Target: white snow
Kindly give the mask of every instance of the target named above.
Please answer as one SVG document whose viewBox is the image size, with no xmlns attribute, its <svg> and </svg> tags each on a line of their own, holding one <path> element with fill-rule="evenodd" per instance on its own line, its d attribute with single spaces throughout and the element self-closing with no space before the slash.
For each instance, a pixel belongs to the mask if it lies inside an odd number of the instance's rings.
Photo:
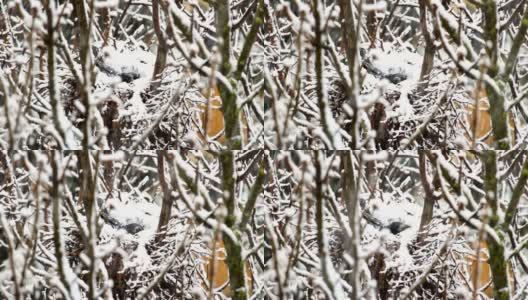
<svg viewBox="0 0 528 300">
<path fill-rule="evenodd" d="M 122 41 L 118 41 L 115 45 L 111 45 L 103 47 L 99 56 L 97 64 L 104 66 L 97 75 L 96 84 L 97 89 L 94 95 L 100 96 L 96 99 L 107 99 L 106 93 L 111 93 L 115 90 L 132 91 L 132 96 L 123 105 L 120 112 L 120 117 L 129 117 L 134 124 L 149 118 L 148 110 L 141 97 L 141 93 L 145 91 L 150 85 L 153 74 L 154 66 L 156 58 L 154 54 L 139 47 L 130 45 Z M 138 78 L 133 77 L 131 82 L 122 82 L 119 74 L 132 74 Z M 96 43 L 96 47 L 103 46 Z"/>
<path fill-rule="evenodd" d="M 127 233 L 124 229 L 116 228 L 109 224 L 105 223 L 103 227 L 101 235 L 111 238 L 118 238 L 125 243 L 137 243 L 137 248 L 131 253 L 129 258 L 124 261 L 125 268 L 132 267 L 146 267 L 150 265 L 151 259 L 146 250 L 145 245 L 154 238 L 159 220 L 160 208 L 158 205 L 141 200 L 137 201 L 129 195 L 122 195 L 122 199 L 130 199 L 126 203 L 114 198 L 109 199 L 106 206 L 108 210 L 109 217 L 119 222 L 120 225 L 126 225 L 134 223 L 141 225 L 144 229 L 134 234 Z"/>
<path fill-rule="evenodd" d="M 371 225 L 366 227 L 366 235 L 374 237 L 374 241 L 378 240 L 384 245 L 398 245 L 386 260 L 387 268 L 393 267 L 406 268 L 413 265 L 413 260 L 412 256 L 409 252 L 408 245 L 415 240 L 419 229 L 421 212 L 421 207 L 417 204 L 411 202 L 403 196 L 385 193 L 380 197 L 385 200 L 383 202 L 379 199 L 371 200 L 370 205 L 370 210 L 373 217 L 382 222 L 381 226 L 387 226 L 393 222 L 401 222 L 410 227 L 395 235 L 391 233 L 386 229 L 380 232 L 378 228 Z M 375 249 L 376 243 L 369 245 L 368 249 Z"/>
<path fill-rule="evenodd" d="M 374 67 L 385 74 L 402 74 L 407 76 L 407 80 L 415 81 L 419 78 L 422 58 L 419 54 L 403 49 L 399 49 L 392 51 L 382 51 L 381 49 L 375 48 L 370 51 L 371 62 Z"/>
<path fill-rule="evenodd" d="M 411 227 L 407 231 L 416 233 L 419 227 L 421 211 L 421 207 L 420 206 L 405 199 L 400 201 L 394 200 L 385 202 L 381 202 L 378 198 L 370 202 L 370 204 L 373 208 L 372 215 L 379 220 L 384 220 L 388 224 L 393 221 L 399 221 Z M 389 198 L 390 199 L 394 197 L 394 195 L 386 193 L 383 197 L 385 199 Z"/>
<path fill-rule="evenodd" d="M 124 42 L 118 41 L 115 48 L 112 46 L 107 46 L 101 49 L 102 53 L 101 57 L 103 64 L 111 68 L 117 72 L 137 72 L 140 76 L 140 78 L 147 77 L 151 77 L 153 73 L 155 61 L 156 59 L 154 54 L 148 51 L 143 50 L 138 47 L 133 47 L 128 45 Z M 94 44 L 96 47 L 101 45 Z"/>
<path fill-rule="evenodd" d="M 377 78 L 371 74 L 367 73 L 362 87 L 363 91 L 361 97 L 361 106 L 369 106 L 376 101 L 380 101 L 380 95 L 386 92 L 391 93 L 400 93 L 399 98 L 387 108 L 387 105 L 385 111 L 387 119 L 392 118 L 397 118 L 399 123 L 416 119 L 413 107 L 408 96 L 416 87 L 420 77 L 422 58 L 419 54 L 403 48 L 397 48 L 384 51 L 377 48 L 371 50 L 368 54 L 367 58 L 372 68 L 383 74 L 382 76 L 396 76 L 401 77 L 402 81 L 393 84 L 384 78 Z"/>
<path fill-rule="evenodd" d="M 104 1 L 102 0 L 98 0 L 100 1 L 95 1 L 94 5 L 96 9 L 109 8 L 115 8 L 118 6 L 119 2 L 118 0 L 108 0 Z"/>
<path fill-rule="evenodd" d="M 160 210 L 159 206 L 153 203 L 149 203 L 145 201 L 137 201 L 139 202 L 131 201 L 125 204 L 118 199 L 109 199 L 106 205 L 110 208 L 109 211 L 109 215 L 113 218 L 117 220 L 122 224 L 128 224 L 133 222 L 138 223 L 144 225 L 146 230 L 156 228 Z"/>
</svg>

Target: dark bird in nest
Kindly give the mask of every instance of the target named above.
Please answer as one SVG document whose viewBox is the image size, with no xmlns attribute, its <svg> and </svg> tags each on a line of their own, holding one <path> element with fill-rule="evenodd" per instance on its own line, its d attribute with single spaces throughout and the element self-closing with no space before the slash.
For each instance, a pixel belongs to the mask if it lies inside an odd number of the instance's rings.
<svg viewBox="0 0 528 300">
<path fill-rule="evenodd" d="M 103 60 L 97 60 L 96 62 L 96 66 L 102 71 L 106 73 L 107 75 L 112 76 L 118 76 L 124 82 L 129 83 L 141 77 L 138 71 L 133 68 L 128 68 L 120 70 L 116 70 L 110 66 L 106 64 L 105 64 Z"/>
<path fill-rule="evenodd" d="M 388 229 L 389 229 L 392 234 L 396 235 L 405 230 L 409 228 L 410 228 L 410 226 L 399 221 L 394 221 L 384 227 Z"/>
<path fill-rule="evenodd" d="M 101 212 L 101 218 L 108 224 L 115 228 L 122 229 L 123 229 L 128 233 L 133 235 L 144 230 L 145 229 L 143 225 L 135 222 L 131 222 L 126 224 L 123 224 L 116 219 L 110 216 L 107 209 L 106 211 L 106 209 Z"/>
<path fill-rule="evenodd" d="M 374 52 L 369 52 L 365 49 L 360 49 L 360 54 L 362 58 L 362 65 L 366 70 L 369 73 L 379 79 L 385 79 L 393 84 L 397 84 L 410 78 L 409 69 L 415 62 L 405 58 L 405 56 L 410 54 L 407 52 L 402 52 L 402 60 L 394 63 L 396 64 L 387 66 L 385 61 L 388 59 L 395 59 L 399 57 L 399 52 L 394 52 L 389 54 Z M 380 63 L 378 60 L 380 55 L 383 57 L 384 63 Z"/>
<path fill-rule="evenodd" d="M 410 225 L 406 224 L 399 220 L 391 220 L 388 224 L 376 218 L 371 214 L 367 211 L 364 211 L 363 216 L 364 219 L 370 224 L 380 229 L 387 229 L 394 235 L 396 235 L 404 231 L 409 228 L 410 228 Z"/>
<path fill-rule="evenodd" d="M 136 223 L 129 223 L 131 224 L 127 224 L 121 228 L 125 229 L 128 233 L 132 234 L 135 234 L 143 230 L 144 230 L 144 226 L 140 224 Z"/>
</svg>

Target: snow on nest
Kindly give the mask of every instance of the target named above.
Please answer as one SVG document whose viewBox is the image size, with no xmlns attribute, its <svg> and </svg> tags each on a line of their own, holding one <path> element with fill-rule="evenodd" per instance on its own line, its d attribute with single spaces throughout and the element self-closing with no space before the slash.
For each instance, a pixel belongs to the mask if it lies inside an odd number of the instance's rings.
<svg viewBox="0 0 528 300">
<path fill-rule="evenodd" d="M 378 48 L 370 50 L 368 57 L 371 64 L 374 68 L 386 75 L 404 75 L 406 79 L 401 82 L 408 80 L 416 82 L 419 78 L 421 68 L 422 58 L 419 54 L 403 49 L 385 52 Z"/>
<path fill-rule="evenodd" d="M 145 247 L 155 236 L 159 220 L 159 216 L 161 208 L 158 205 L 144 201 L 133 201 L 123 202 L 118 199 L 109 199 L 106 203 L 105 207 L 109 219 L 113 220 L 116 224 L 112 224 L 104 223 L 102 230 L 102 236 L 109 238 L 119 238 L 123 244 L 135 244 L 133 251 L 131 251 L 129 258 L 125 260 L 125 268 L 134 267 L 150 267 L 151 259 Z M 128 233 L 123 227 L 132 224 L 136 224 L 142 227 L 137 233 Z"/>
<path fill-rule="evenodd" d="M 156 204 L 144 201 L 130 201 L 126 203 L 122 202 L 118 199 L 109 199 L 107 203 L 109 215 L 112 218 L 116 220 L 121 224 L 139 223 L 147 229 L 152 227 L 156 229 L 158 219 L 160 211 L 160 207 Z"/>
<path fill-rule="evenodd" d="M 400 96 L 390 109 L 386 111 L 387 118 L 398 117 L 400 122 L 410 121 L 414 119 L 414 110 L 409 100 L 408 95 L 411 91 L 415 89 L 420 77 L 422 57 L 418 54 L 405 49 L 398 49 L 385 52 L 377 48 L 369 51 L 365 60 L 369 66 L 370 70 L 383 78 L 387 79 L 386 84 L 382 83 L 382 87 L 399 92 Z M 380 80 L 370 73 L 365 78 L 364 85 L 377 86 Z"/>
<path fill-rule="evenodd" d="M 370 202 L 370 212 L 373 217 L 381 222 L 381 226 L 385 227 L 394 222 L 400 222 L 410 227 L 397 234 L 391 234 L 389 230 L 384 229 L 380 232 L 379 227 L 368 225 L 365 229 L 365 233 L 368 239 L 379 239 L 383 240 L 385 245 L 399 245 L 396 247 L 389 247 L 395 251 L 391 253 L 391 257 L 387 261 L 387 266 L 407 266 L 413 264 L 413 259 L 409 251 L 408 245 L 414 242 L 416 238 L 419 229 L 421 213 L 421 208 L 418 204 L 410 202 L 406 199 L 399 199 L 405 197 L 400 197 L 396 198 L 396 195 L 390 194 L 384 194 L 383 199 L 391 199 L 388 201 L 383 202 L 379 200 L 374 200 Z"/>
<path fill-rule="evenodd" d="M 100 72 L 97 75 L 95 84 L 100 94 L 111 93 L 115 90 L 132 90 L 132 96 L 124 104 L 124 108 L 120 114 L 121 117 L 130 116 L 133 123 L 143 120 L 147 117 L 148 113 L 147 107 L 141 98 L 141 93 L 149 87 L 153 73 L 156 58 L 154 54 L 148 51 L 144 50 L 138 45 L 133 46 L 123 41 L 116 41 L 115 45 L 102 47 L 102 43 L 94 43 L 95 48 L 103 47 L 97 55 L 96 64 Z"/>
<path fill-rule="evenodd" d="M 101 49 L 101 54 L 98 56 L 102 64 L 117 73 L 133 72 L 138 74 L 140 78 L 151 77 L 153 73 L 156 56 L 152 53 L 144 50 L 138 46 L 131 46 L 122 41 L 116 41 L 116 47 L 110 46 L 106 46 Z"/>
<path fill-rule="evenodd" d="M 415 203 L 410 202 L 406 199 L 399 201 L 382 202 L 378 200 L 371 201 L 370 205 L 373 207 L 372 213 L 373 217 L 385 223 L 385 225 L 392 223 L 390 222 L 398 221 L 410 226 L 410 230 L 416 229 L 416 231 L 419 227 L 421 210 L 420 206 Z"/>
</svg>

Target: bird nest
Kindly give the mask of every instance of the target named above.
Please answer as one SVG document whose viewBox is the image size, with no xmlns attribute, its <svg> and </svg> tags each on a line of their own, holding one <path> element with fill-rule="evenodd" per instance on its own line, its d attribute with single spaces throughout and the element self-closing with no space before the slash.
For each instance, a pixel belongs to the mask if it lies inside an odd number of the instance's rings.
<svg viewBox="0 0 528 300">
<path fill-rule="evenodd" d="M 462 237 L 451 237 L 450 226 L 443 220 L 435 217 L 424 233 L 426 237 L 422 242 L 415 242 L 404 245 L 394 240 L 383 243 L 383 250 L 373 254 L 368 263 L 371 272 L 378 283 L 379 299 L 398 299 L 408 295 L 411 299 L 458 299 L 458 295 L 465 287 L 462 275 L 465 269 L 465 263 L 457 254 L 461 248 L 468 248 Z"/>
<path fill-rule="evenodd" d="M 410 70 L 402 71 L 408 64 L 395 69 L 388 70 L 389 74 L 384 74 L 380 71 L 368 69 L 368 59 L 364 58 L 366 72 L 363 74 L 359 100 L 366 108 L 369 126 L 361 126 L 360 135 L 366 138 L 368 131 L 375 132 L 375 145 L 378 150 L 399 149 L 412 138 L 410 145 L 412 148 L 425 149 L 441 148 L 446 149 L 459 149 L 461 124 L 467 123 L 466 114 L 462 112 L 453 104 L 463 98 L 467 98 L 463 90 L 463 84 L 451 81 L 442 65 L 433 69 L 429 77 L 427 86 L 423 92 L 418 92 L 418 77 L 413 70 L 418 66 L 409 65 Z M 352 111 L 345 108 L 351 104 L 346 94 L 346 86 L 334 67 L 328 65 L 325 69 L 325 85 L 329 108 L 333 116 L 342 129 L 347 132 L 351 132 Z M 307 119 L 318 117 L 316 83 L 314 74 L 306 77 L 306 96 L 302 109 Z"/>
<path fill-rule="evenodd" d="M 155 56 L 149 52 L 135 47 L 118 43 L 118 48 L 107 47 L 96 56 L 94 66 L 95 76 L 92 97 L 92 102 L 96 103 L 100 116 L 96 115 L 92 122 L 96 130 L 95 134 L 99 137 L 105 139 L 111 149 L 127 148 L 139 142 L 138 149 L 156 149 L 180 147 L 194 148 L 195 138 L 191 137 L 196 131 L 197 125 L 200 121 L 196 112 L 200 103 L 206 102 L 200 92 L 199 82 L 189 74 L 185 67 L 179 60 L 166 67 L 159 83 L 151 81 Z M 58 74 L 61 101 L 66 116 L 73 126 L 80 130 L 85 117 L 85 110 L 80 99 L 81 84 L 66 70 Z M 43 97 L 48 97 L 47 85 L 38 86 Z"/>
<path fill-rule="evenodd" d="M 459 113 L 453 103 L 456 98 L 460 98 L 463 87 L 457 83 L 450 82 L 443 68 L 439 67 L 432 70 L 423 92 L 419 92 L 419 82 L 410 80 L 395 83 L 389 82 L 383 88 L 382 96 L 368 111 L 371 128 L 376 132 L 375 143 L 377 149 L 400 149 L 404 145 L 410 142 L 411 147 L 421 149 L 431 149 L 435 148 L 450 149 L 459 149 L 458 140 L 460 134 L 459 125 L 466 120 L 465 115 Z M 368 87 L 369 83 L 366 79 L 362 88 L 362 94 L 366 96 L 374 92 L 372 87 Z"/>
<path fill-rule="evenodd" d="M 201 284 L 199 280 L 202 267 L 202 262 L 196 258 L 196 252 L 201 251 L 201 245 L 197 242 L 188 243 L 188 241 L 196 239 L 190 236 L 184 237 L 185 234 L 194 235 L 195 233 L 186 233 L 181 230 L 184 226 L 181 220 L 171 220 L 168 226 L 169 228 L 162 243 L 153 241 L 145 245 L 146 252 L 150 264 L 141 266 L 128 268 L 124 267 L 122 272 L 115 274 L 116 287 L 122 288 L 114 288 L 114 296 L 119 296 L 118 299 L 126 299 L 135 298 L 154 282 L 158 280 L 154 288 L 150 291 L 150 295 L 155 296 L 159 299 L 193 299 L 192 291 Z M 123 274 L 121 279 L 118 274 Z M 162 278 L 157 278 L 162 274 Z M 118 260 L 123 258 L 116 257 Z"/>
</svg>

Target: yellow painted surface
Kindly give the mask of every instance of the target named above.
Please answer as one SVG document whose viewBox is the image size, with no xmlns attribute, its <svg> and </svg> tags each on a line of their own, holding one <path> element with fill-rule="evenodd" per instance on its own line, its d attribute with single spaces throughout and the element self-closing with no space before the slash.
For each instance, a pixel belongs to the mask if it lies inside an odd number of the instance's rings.
<svg viewBox="0 0 528 300">
<path fill-rule="evenodd" d="M 472 135 L 475 131 L 476 140 L 478 140 L 489 134 L 489 135 L 483 142 L 488 145 L 490 145 L 494 142 L 491 130 L 492 127 L 490 109 L 490 105 L 487 99 L 486 91 L 483 88 L 473 93 L 473 97 L 478 109 L 475 109 L 475 104 L 462 104 L 462 107 L 466 110 L 468 123 L 470 127 L 470 134 Z M 515 125 L 512 113 L 508 113 L 508 124 L 510 136 L 514 137 L 515 129 Z M 470 136 L 466 136 L 471 143 L 472 139 Z"/>
<path fill-rule="evenodd" d="M 207 90 L 203 91 L 203 95 L 207 100 L 209 97 L 209 113 L 207 116 L 207 103 L 200 103 L 198 107 L 199 109 L 199 117 L 203 128 L 200 128 L 200 132 L 206 132 L 207 137 L 210 139 L 217 137 L 216 141 L 223 145 L 225 144 L 225 140 L 224 133 L 220 134 L 225 128 L 224 118 L 222 110 L 222 101 L 217 87 L 215 86 L 212 93 Z M 242 141 L 243 145 L 247 143 L 249 134 L 246 115 L 242 112 L 240 114 Z M 204 136 L 201 134 L 202 142 L 206 140 Z M 208 119 L 207 126 L 206 125 L 206 119 Z"/>
<path fill-rule="evenodd" d="M 227 297 L 232 296 L 232 292 L 231 288 L 229 284 L 229 271 L 225 249 L 223 240 L 217 238 L 215 246 L 216 257 L 213 264 L 213 256 L 203 257 L 206 262 L 204 267 L 208 282 L 203 284 L 204 288 L 212 281 L 214 290 L 223 286 L 226 286 L 221 292 Z M 252 294 L 252 276 L 250 266 L 246 261 L 245 268 L 246 285 L 248 288 L 249 294 Z"/>
</svg>

